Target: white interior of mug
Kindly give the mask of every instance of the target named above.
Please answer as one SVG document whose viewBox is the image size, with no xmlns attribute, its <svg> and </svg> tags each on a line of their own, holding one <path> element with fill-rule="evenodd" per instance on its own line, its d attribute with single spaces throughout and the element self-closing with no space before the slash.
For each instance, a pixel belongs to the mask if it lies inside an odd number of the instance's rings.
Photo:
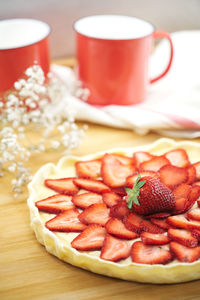
<svg viewBox="0 0 200 300">
<path fill-rule="evenodd" d="M 117 15 L 96 15 L 92 16 L 85 17 L 80 19 L 75 22 L 74 27 L 75 31 L 81 34 L 89 37 L 101 39 L 124 40 L 131 39 L 135 39 L 147 36 L 151 34 L 155 30 L 152 24 L 144 20 L 137 18 L 129 16 Z"/>
<path fill-rule="evenodd" d="M 41 21 L 33 19 L 7 19 L 9 20 L 4 20 L 0 21 L 0 50 L 11 49 L 27 46 L 35 43 L 38 42 L 48 36 L 50 32 L 50 26 L 47 24 Z"/>
</svg>

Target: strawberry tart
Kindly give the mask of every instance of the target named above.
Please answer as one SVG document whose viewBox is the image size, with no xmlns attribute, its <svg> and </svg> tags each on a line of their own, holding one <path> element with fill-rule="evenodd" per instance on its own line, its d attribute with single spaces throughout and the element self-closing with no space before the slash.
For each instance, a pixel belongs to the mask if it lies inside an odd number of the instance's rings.
<svg viewBox="0 0 200 300">
<path fill-rule="evenodd" d="M 61 159 L 57 165 L 51 163 L 44 166 L 37 172 L 29 186 L 30 195 L 28 202 L 31 218 L 31 225 L 39 242 L 44 245 L 47 251 L 64 261 L 79 267 L 101 274 L 126 280 L 153 283 L 176 283 L 200 279 L 200 144 L 191 142 L 181 142 L 177 143 L 170 139 L 161 139 L 156 142 L 146 146 L 134 148 L 116 149 L 83 157 L 67 156 Z"/>
</svg>

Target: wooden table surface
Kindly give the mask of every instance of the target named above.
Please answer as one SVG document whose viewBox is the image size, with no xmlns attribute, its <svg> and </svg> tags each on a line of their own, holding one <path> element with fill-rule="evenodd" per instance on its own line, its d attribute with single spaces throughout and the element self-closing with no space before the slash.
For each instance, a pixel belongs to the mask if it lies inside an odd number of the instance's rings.
<svg viewBox="0 0 200 300">
<path fill-rule="evenodd" d="M 119 299 L 153 300 L 158 299 L 167 300 L 171 299 L 182 300 L 196 300 L 200 299 L 200 280 L 182 284 L 168 285 L 159 285 L 143 284 L 119 280 L 95 274 L 70 265 L 47 253 L 44 247 L 38 243 L 30 227 L 29 213 L 26 202 L 28 195 L 27 188 L 19 198 L 15 199 L 11 191 L 10 180 L 10 176 L 6 176 L 0 179 L 0 210 L 1 214 L 0 221 L 1 236 L 0 275 L 0 300 L 6 300 L 43 299 L 47 300 L 68 299 L 66 300 Z M 90 124 L 80 147 L 72 152 L 73 154 L 82 155 L 108 149 L 114 147 L 126 147 L 146 144 L 157 140 L 161 136 L 151 133 L 146 136 L 140 136 L 128 130 L 122 130 Z M 46 153 L 32 156 L 28 164 L 33 175 L 44 163 L 51 162 L 56 163 L 63 154 L 61 151 L 52 151 Z M 200 138 L 195 140 L 200 142 Z"/>
</svg>

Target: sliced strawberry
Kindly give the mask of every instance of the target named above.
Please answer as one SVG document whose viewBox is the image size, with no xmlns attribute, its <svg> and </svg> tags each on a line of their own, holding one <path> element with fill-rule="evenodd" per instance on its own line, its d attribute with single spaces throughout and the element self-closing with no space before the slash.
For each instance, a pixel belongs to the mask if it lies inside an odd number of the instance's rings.
<svg viewBox="0 0 200 300">
<path fill-rule="evenodd" d="M 172 240 L 182 244 L 185 246 L 190 247 L 196 247 L 198 244 L 198 240 L 194 237 L 193 236 L 191 232 L 183 229 L 174 229 L 170 228 L 168 231 L 168 237 Z"/>
<path fill-rule="evenodd" d="M 46 222 L 45 226 L 50 230 L 52 231 L 67 232 L 79 232 L 85 229 L 86 227 L 86 225 L 80 222 L 78 218 L 79 214 L 79 211 L 76 209 L 70 209 L 66 211 L 59 214 L 55 217 Z"/>
<path fill-rule="evenodd" d="M 194 220 L 200 221 L 200 208 L 197 208 L 193 209 L 189 212 L 187 214 L 187 218 Z"/>
<path fill-rule="evenodd" d="M 175 201 L 176 201 L 174 211 L 173 209 L 173 214 L 176 215 L 181 214 L 187 211 L 188 199 L 186 198 L 176 198 Z"/>
<path fill-rule="evenodd" d="M 106 238 L 105 238 L 103 246 L 101 250 L 100 258 L 106 260 L 115 262 L 120 260 L 122 259 L 126 259 L 130 254 L 130 248 L 131 248 L 127 241 L 122 240 L 107 234 Z"/>
<path fill-rule="evenodd" d="M 191 203 L 195 203 L 198 199 L 200 196 L 200 186 L 196 185 L 194 185 L 193 184 L 192 189 L 188 197 L 188 199 Z"/>
<path fill-rule="evenodd" d="M 194 237 L 200 242 L 200 229 L 193 229 L 191 232 Z"/>
<path fill-rule="evenodd" d="M 197 182 L 194 182 L 192 186 L 200 186 L 200 181 L 195 181 Z"/>
<path fill-rule="evenodd" d="M 85 178 L 94 179 L 100 176 L 101 172 L 101 160 L 99 159 L 95 160 L 85 161 L 79 161 L 75 163 L 76 172 L 78 176 L 78 177 Z"/>
<path fill-rule="evenodd" d="M 199 180 L 200 180 L 200 162 L 198 162 L 192 165 L 195 167 L 196 173 L 196 179 Z"/>
<path fill-rule="evenodd" d="M 134 173 L 134 174 L 127 177 L 126 182 L 126 186 L 130 187 L 131 189 L 135 183 L 137 178 L 138 178 L 138 173 Z M 151 177 L 158 178 L 159 177 L 158 173 L 153 171 L 141 171 L 140 173 L 141 179 L 144 177 L 149 176 L 147 177 Z"/>
<path fill-rule="evenodd" d="M 125 185 L 126 179 L 126 178 L 136 171 L 134 166 L 131 158 L 128 164 L 127 161 L 122 159 L 119 155 L 111 154 L 105 154 L 102 159 L 102 165 L 101 172 L 104 183 L 113 188 L 114 187 L 120 187 Z"/>
<path fill-rule="evenodd" d="M 148 219 L 154 218 L 157 219 L 164 219 L 170 216 L 171 214 L 167 212 L 160 212 L 162 213 L 157 213 L 146 216 L 144 216 Z"/>
<path fill-rule="evenodd" d="M 109 192 L 111 193 L 104 193 L 102 197 L 103 197 L 103 202 L 109 207 L 111 207 L 115 205 L 120 201 L 122 200 L 122 197 L 117 194 L 113 192 Z"/>
<path fill-rule="evenodd" d="M 112 192 L 116 193 L 117 194 L 122 197 L 126 195 L 126 192 L 125 187 L 114 187 L 116 188 L 112 188 Z"/>
<path fill-rule="evenodd" d="M 138 236 L 139 235 L 134 232 L 127 229 L 122 221 L 116 218 L 111 218 L 106 224 L 105 226 L 106 230 L 108 233 L 116 236 L 120 238 L 127 239 L 134 239 L 138 237 Z"/>
<path fill-rule="evenodd" d="M 170 165 L 166 165 L 161 168 L 159 172 L 160 172 L 160 180 L 167 186 L 172 189 L 173 188 L 178 185 L 182 183 L 185 183 L 188 179 L 188 174 L 187 169 L 181 168 L 174 166 Z"/>
<path fill-rule="evenodd" d="M 186 184 L 191 184 L 195 181 L 196 177 L 196 170 L 194 166 L 192 165 L 187 168 L 188 174 L 188 181 L 187 179 Z"/>
<path fill-rule="evenodd" d="M 151 264 L 149 265 L 158 264 L 165 264 L 171 261 L 173 257 L 172 256 L 169 250 L 166 250 L 158 246 L 145 245 L 143 242 L 139 241 L 136 241 L 132 246 L 131 253 L 132 261 L 136 263 L 145 264 Z"/>
<path fill-rule="evenodd" d="M 165 156 L 170 162 L 171 164 L 175 166 L 184 168 L 188 166 L 189 166 L 190 162 L 187 154 L 185 150 L 183 149 L 174 149 L 176 150 L 172 150 L 166 153 Z"/>
<path fill-rule="evenodd" d="M 173 226 L 174 227 L 179 228 L 188 229 L 188 223 L 189 223 L 187 219 L 186 219 L 184 215 L 174 215 L 176 216 L 171 216 L 167 218 L 167 223 Z"/>
<path fill-rule="evenodd" d="M 140 216 L 134 213 L 130 213 L 130 214 L 126 216 L 124 220 L 124 225 L 125 223 L 126 228 L 137 233 L 138 234 L 140 234 L 142 231 L 142 229 L 140 225 L 143 220 L 142 216 Z"/>
<path fill-rule="evenodd" d="M 98 193 L 103 193 L 110 192 L 110 188 L 103 183 L 103 182 L 99 180 L 89 179 L 79 178 L 77 178 L 73 180 L 74 184 L 80 188 L 93 192 Z"/>
<path fill-rule="evenodd" d="M 87 208 L 88 207 L 93 204 L 98 203 L 103 203 L 102 199 L 102 195 L 95 193 L 89 192 L 85 192 L 87 193 L 83 193 L 73 196 L 72 201 L 75 205 L 83 209 Z"/>
<path fill-rule="evenodd" d="M 140 225 L 140 226 L 142 233 L 143 231 L 151 233 L 163 233 L 164 231 L 163 229 L 154 224 L 148 220 L 143 220 Z"/>
<path fill-rule="evenodd" d="M 149 221 L 138 215 L 134 213 L 130 213 L 124 220 L 124 225 L 125 223 L 126 228 L 139 234 L 144 231 L 154 233 L 163 233 L 164 231 L 163 229 L 155 225 Z"/>
<path fill-rule="evenodd" d="M 191 220 L 186 219 L 184 215 L 175 215 L 177 216 L 172 216 L 167 218 L 167 222 L 171 225 L 178 228 L 181 228 L 189 230 L 196 229 L 200 229 L 200 223 L 199 221 Z"/>
<path fill-rule="evenodd" d="M 140 165 L 140 164 L 153 158 L 153 157 L 154 156 L 149 153 L 141 151 L 140 151 L 133 153 L 133 160 L 135 165 L 138 170 Z"/>
<path fill-rule="evenodd" d="M 124 165 L 133 165 L 133 161 L 132 157 L 128 157 L 124 155 L 120 154 L 110 154 L 116 157 L 116 159 Z"/>
<path fill-rule="evenodd" d="M 183 198 L 187 199 L 191 191 L 192 187 L 190 185 L 186 184 L 182 183 L 184 184 L 181 184 L 175 187 L 175 190 L 174 188 L 173 193 L 175 197 L 175 199 L 182 198 Z"/>
<path fill-rule="evenodd" d="M 155 225 L 156 225 L 164 230 L 168 230 L 170 227 L 171 226 L 167 223 L 166 219 L 159 219 L 151 218 L 151 222 Z"/>
<path fill-rule="evenodd" d="M 170 162 L 169 161 L 166 157 L 162 156 L 157 156 L 159 157 L 155 157 L 148 161 L 146 161 L 140 164 L 140 168 L 141 170 L 152 171 L 156 172 L 160 170 L 163 166 L 169 165 Z"/>
<path fill-rule="evenodd" d="M 91 224 L 82 232 L 71 242 L 72 247 L 78 250 L 83 251 L 90 251 L 99 250 L 102 248 L 103 244 L 106 234 L 106 230 L 101 226 L 97 224 Z"/>
<path fill-rule="evenodd" d="M 199 246 L 192 248 L 187 247 L 182 245 L 174 241 L 170 243 L 170 249 L 172 253 L 176 256 L 179 261 L 184 262 L 188 262 L 190 263 L 196 261 L 200 256 L 200 248 Z"/>
<path fill-rule="evenodd" d="M 191 192 L 190 193 L 186 202 L 184 211 L 182 212 L 185 212 L 189 210 L 191 208 L 192 208 L 196 201 L 199 197 L 200 193 L 200 187 L 198 186 L 192 186 Z"/>
<path fill-rule="evenodd" d="M 74 178 L 63 178 L 59 179 L 46 179 L 45 182 L 44 182 L 47 187 L 52 189 L 57 192 L 61 194 L 71 195 L 75 195 L 79 190 L 77 186 L 73 183 Z"/>
<path fill-rule="evenodd" d="M 80 212 L 79 219 L 80 221 L 85 224 L 93 224 L 91 223 L 98 224 L 104 226 L 109 219 L 109 210 L 105 204 L 103 203 L 98 203 L 96 204 L 92 204 L 81 213 Z"/>
<path fill-rule="evenodd" d="M 142 232 L 141 234 L 141 238 L 142 242 L 146 245 L 163 245 L 168 244 L 170 240 L 169 240 L 168 236 L 165 235 L 161 233 L 160 234 L 156 234 L 147 232 Z"/>
<path fill-rule="evenodd" d="M 122 219 L 130 213 L 130 211 L 127 206 L 127 203 L 125 201 L 121 201 L 119 202 L 115 205 L 110 208 L 110 216 L 113 217 L 120 219 Z"/>
<path fill-rule="evenodd" d="M 45 199 L 37 201 L 36 204 L 37 208 L 41 211 L 50 213 L 54 214 L 58 214 L 59 213 L 75 207 L 71 201 L 72 197 L 67 195 L 57 194 L 56 194 Z"/>
</svg>

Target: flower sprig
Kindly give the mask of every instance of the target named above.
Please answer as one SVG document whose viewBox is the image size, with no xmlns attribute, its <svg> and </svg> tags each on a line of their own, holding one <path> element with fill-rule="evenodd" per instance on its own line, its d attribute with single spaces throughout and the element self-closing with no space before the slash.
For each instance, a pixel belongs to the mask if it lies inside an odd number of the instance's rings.
<svg viewBox="0 0 200 300">
<path fill-rule="evenodd" d="M 8 172 L 14 175 L 11 184 L 16 197 L 22 190 L 23 186 L 27 184 L 31 178 L 30 170 L 26 166 L 26 162 L 30 159 L 32 153 L 40 153 L 48 149 L 57 149 L 62 146 L 68 152 L 79 146 L 81 140 L 87 127 L 79 128 L 75 122 L 74 114 L 71 108 L 66 101 L 62 103 L 63 95 L 67 95 L 71 93 L 66 85 L 60 80 L 50 73 L 48 83 L 45 83 L 45 77 L 40 65 L 34 65 L 25 71 L 24 77 L 15 82 L 13 89 L 7 92 L 0 100 L 0 118 L 1 122 L 0 133 L 0 176 L 4 176 Z M 41 133 L 38 144 L 31 142 L 28 132 L 31 125 L 32 130 Z M 81 95 L 86 95 L 77 83 L 77 92 Z M 76 89 L 72 92 L 76 93 Z"/>
</svg>

